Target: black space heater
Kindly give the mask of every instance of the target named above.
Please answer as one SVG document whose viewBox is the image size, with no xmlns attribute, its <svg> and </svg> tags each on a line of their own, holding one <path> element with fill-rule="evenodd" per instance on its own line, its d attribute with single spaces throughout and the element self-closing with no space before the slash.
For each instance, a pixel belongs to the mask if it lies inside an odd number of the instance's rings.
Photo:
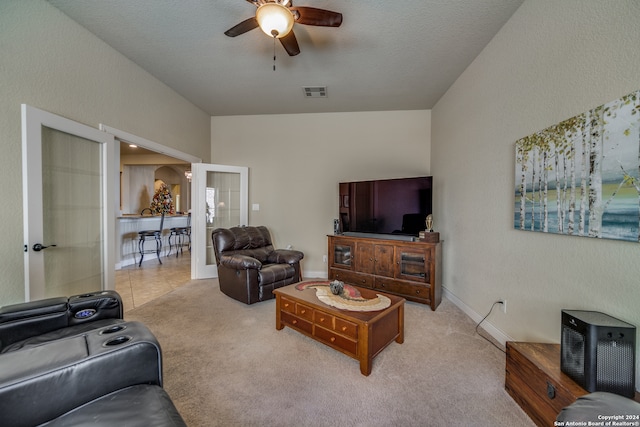
<svg viewBox="0 0 640 427">
<path fill-rule="evenodd" d="M 636 330 L 635 326 L 600 312 L 592 311 L 568 310 L 562 310 L 561 355 L 561 371 L 567 375 L 589 392 L 602 391 L 609 392 L 632 398 L 635 393 L 635 368 Z"/>
</svg>

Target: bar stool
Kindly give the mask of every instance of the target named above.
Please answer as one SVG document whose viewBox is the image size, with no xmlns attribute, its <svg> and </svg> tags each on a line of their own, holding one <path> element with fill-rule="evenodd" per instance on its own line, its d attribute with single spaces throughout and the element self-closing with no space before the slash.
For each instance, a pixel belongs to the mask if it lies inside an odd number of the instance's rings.
<svg viewBox="0 0 640 427">
<path fill-rule="evenodd" d="M 188 250 L 191 251 L 191 228 L 190 224 L 191 214 L 190 212 L 187 217 L 187 227 L 172 227 L 170 230 L 170 234 L 168 239 L 169 243 L 169 251 L 167 256 L 171 254 L 172 246 L 175 245 L 176 247 L 176 257 L 178 257 L 178 247 L 181 255 L 183 252 L 183 248 L 185 239 L 188 239 Z M 173 245 L 172 242 L 172 236 L 173 238 Z"/>
<path fill-rule="evenodd" d="M 165 214 L 164 216 L 164 212 L 161 217 L 160 226 L 158 230 L 144 230 L 138 232 L 139 238 L 138 243 L 138 247 L 140 255 L 140 260 L 138 266 L 140 267 L 142 263 L 143 259 L 145 253 L 156 253 L 157 258 L 160 264 L 162 264 L 160 257 L 160 254 L 162 246 L 162 233 L 164 222 Z M 156 246 L 155 249 L 145 249 L 145 243 L 154 238 Z"/>
</svg>

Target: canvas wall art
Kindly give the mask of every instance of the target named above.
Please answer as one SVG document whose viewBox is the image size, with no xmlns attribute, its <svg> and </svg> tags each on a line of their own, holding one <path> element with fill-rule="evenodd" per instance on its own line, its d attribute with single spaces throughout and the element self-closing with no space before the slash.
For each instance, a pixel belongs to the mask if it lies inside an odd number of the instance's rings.
<svg viewBox="0 0 640 427">
<path fill-rule="evenodd" d="M 514 229 L 567 235 L 624 240 L 640 242 L 640 94 L 639 90 L 516 141 L 515 148 L 515 178 Z"/>
</svg>

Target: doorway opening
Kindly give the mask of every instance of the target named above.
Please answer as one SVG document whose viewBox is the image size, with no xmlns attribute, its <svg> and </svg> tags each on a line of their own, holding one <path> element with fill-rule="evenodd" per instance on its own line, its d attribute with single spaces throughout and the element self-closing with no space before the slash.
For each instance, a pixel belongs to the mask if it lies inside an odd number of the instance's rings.
<svg viewBox="0 0 640 427">
<path fill-rule="evenodd" d="M 138 307 L 189 282 L 191 274 L 191 254 L 188 249 L 179 251 L 174 241 L 169 245 L 170 227 L 187 225 L 191 203 L 191 164 L 200 163 L 201 159 L 180 151 L 101 124 L 100 129 L 115 136 L 117 141 L 119 164 L 118 209 L 115 213 L 116 221 L 115 288 L 122 297 L 125 311 Z M 166 184 L 172 196 L 172 213 L 165 218 L 161 252 L 162 265 L 155 256 L 145 256 L 141 266 L 136 266 L 140 258 L 138 243 L 138 231 L 159 225 L 160 217 L 152 215 L 151 208 L 154 194 L 161 183 Z"/>
</svg>

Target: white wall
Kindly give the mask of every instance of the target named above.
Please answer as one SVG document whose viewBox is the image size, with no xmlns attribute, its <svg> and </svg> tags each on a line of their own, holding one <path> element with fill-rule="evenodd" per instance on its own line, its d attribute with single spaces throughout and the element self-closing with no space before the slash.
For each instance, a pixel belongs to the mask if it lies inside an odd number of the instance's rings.
<svg viewBox="0 0 640 427">
<path fill-rule="evenodd" d="M 449 291 L 476 312 L 485 315 L 496 298 L 507 298 L 507 315 L 495 311 L 489 319 L 492 324 L 515 340 L 559 343 L 561 308 L 567 308 L 603 311 L 640 327 L 640 247 L 638 243 L 517 231 L 513 229 L 513 211 L 515 154 L 513 145 L 516 140 L 640 88 L 640 2 L 633 0 L 527 0 L 432 110 L 432 172 L 435 178 L 435 218 L 443 218 L 439 230 L 444 241 L 444 284 Z"/>
<path fill-rule="evenodd" d="M 102 123 L 207 160 L 210 156 L 210 117 L 60 12 L 44 0 L 1 0 L 0 5 L 0 136 L 0 170 L 2 174 L 2 193 L 3 207 L 0 211 L 0 222 L 2 229 L 2 243 L 0 247 L 0 305 L 24 301 L 21 142 L 21 127 L 20 104 L 25 103 L 97 128 Z"/>
<path fill-rule="evenodd" d="M 249 219 L 250 225 L 265 225 L 270 229 L 276 247 L 284 248 L 289 244 L 305 253 L 303 268 L 306 277 L 327 277 L 327 264 L 321 259 L 327 252 L 327 234 L 333 234 L 333 219 L 338 217 L 338 183 L 342 181 L 427 175 L 430 171 L 430 111 L 410 111 L 244 116 L 213 117 L 211 122 L 212 144 L 212 162 L 217 163 L 249 167 L 249 204 L 260 204 L 260 211 L 250 211 Z"/>
</svg>

